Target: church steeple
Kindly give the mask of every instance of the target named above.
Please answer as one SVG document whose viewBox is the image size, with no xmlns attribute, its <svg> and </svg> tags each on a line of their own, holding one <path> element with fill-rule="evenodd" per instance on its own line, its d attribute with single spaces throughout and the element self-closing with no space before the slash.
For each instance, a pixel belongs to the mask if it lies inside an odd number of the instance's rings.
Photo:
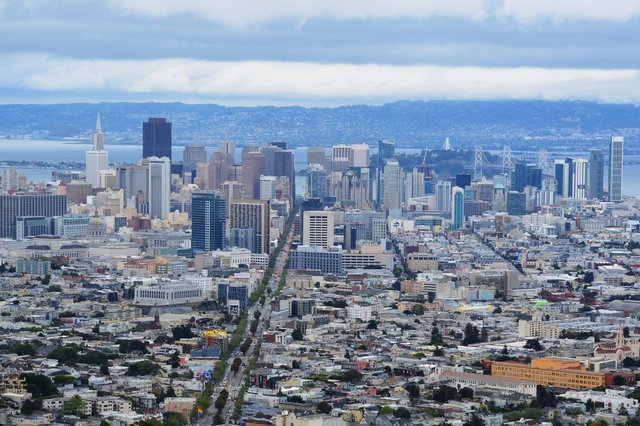
<svg viewBox="0 0 640 426">
<path fill-rule="evenodd" d="M 625 345 L 624 329 L 623 325 L 620 325 L 616 335 L 616 345 L 617 347 L 621 347 Z"/>
<path fill-rule="evenodd" d="M 103 136 L 101 128 L 101 124 L 100 115 L 98 111 L 96 121 L 96 127 L 94 132 L 93 143 L 93 150 L 96 151 L 103 151 L 104 149 Z"/>
</svg>

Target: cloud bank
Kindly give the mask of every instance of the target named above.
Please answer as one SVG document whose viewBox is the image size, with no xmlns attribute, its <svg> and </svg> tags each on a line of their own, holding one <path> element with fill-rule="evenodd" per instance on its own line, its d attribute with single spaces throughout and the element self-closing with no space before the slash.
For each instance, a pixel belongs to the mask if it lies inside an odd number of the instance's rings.
<svg viewBox="0 0 640 426">
<path fill-rule="evenodd" d="M 394 99 L 580 99 L 608 102 L 640 103 L 640 71 L 628 69 L 553 69 L 529 67 L 507 68 L 473 67 L 452 67 L 428 65 L 324 64 L 305 62 L 258 61 L 220 62 L 174 58 L 158 60 L 81 60 L 41 54 L 0 55 L 0 88 L 20 88 L 24 90 L 44 92 L 66 92 L 81 91 L 97 93 L 111 93 L 183 95 L 202 100 L 232 98 L 253 99 L 257 103 L 266 100 L 275 99 L 301 103 L 320 101 L 326 103 L 338 99 L 349 99 L 359 102 L 381 102 Z"/>
</svg>

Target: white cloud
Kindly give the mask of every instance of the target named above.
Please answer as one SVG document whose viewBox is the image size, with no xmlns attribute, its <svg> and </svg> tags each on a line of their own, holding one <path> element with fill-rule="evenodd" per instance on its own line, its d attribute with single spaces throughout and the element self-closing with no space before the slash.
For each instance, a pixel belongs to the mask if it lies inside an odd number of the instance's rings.
<svg viewBox="0 0 640 426">
<path fill-rule="evenodd" d="M 482 0 L 459 0 L 453 1 L 431 0 L 270 0 L 219 0 L 214 2 L 207 0 L 135 0 L 110 0 L 115 9 L 129 14 L 159 18 L 183 14 L 190 15 L 231 26 L 250 26 L 278 20 L 291 20 L 302 22 L 309 18 L 318 17 L 337 19 L 378 19 L 382 18 L 399 19 L 405 18 L 416 19 L 426 19 L 434 17 L 459 17 L 475 20 L 484 17 L 485 11 Z"/>
<path fill-rule="evenodd" d="M 375 102 L 400 99 L 579 99 L 612 102 L 640 102 L 640 72 L 633 70 L 582 69 L 453 67 L 426 65 L 399 66 L 368 64 L 321 64 L 305 62 L 251 61 L 235 62 L 220 62 L 185 59 L 141 60 L 82 60 L 44 55 L 0 55 L 0 88 L 17 89 L 54 93 L 63 91 L 76 94 L 92 92 L 108 94 L 147 94 L 152 97 L 170 94 L 178 100 L 182 98 L 221 99 L 254 99 L 256 103 L 288 101 L 298 103 L 314 103 Z"/>
<path fill-rule="evenodd" d="M 500 18 L 510 18 L 520 23 L 529 24 L 542 19 L 550 20 L 556 22 L 571 21 L 575 20 L 594 21 L 624 22 L 640 16 L 640 1 L 636 0 L 502 0 L 501 4 L 495 9 L 495 15 Z"/>
<path fill-rule="evenodd" d="M 483 19 L 512 20 L 520 24 L 531 24 L 539 20 L 564 21 L 578 20 L 623 22 L 640 16 L 640 1 L 636 0 L 450 0 L 255 0 L 134 0 L 110 0 L 110 4 L 116 11 L 137 16 L 161 18 L 183 15 L 193 16 L 225 25 L 238 27 L 253 26 L 269 22 L 283 20 L 293 20 L 301 23 L 310 18 L 349 19 L 365 20 L 370 19 L 411 19 L 424 20 L 437 17 L 446 17 L 477 21 Z"/>
</svg>

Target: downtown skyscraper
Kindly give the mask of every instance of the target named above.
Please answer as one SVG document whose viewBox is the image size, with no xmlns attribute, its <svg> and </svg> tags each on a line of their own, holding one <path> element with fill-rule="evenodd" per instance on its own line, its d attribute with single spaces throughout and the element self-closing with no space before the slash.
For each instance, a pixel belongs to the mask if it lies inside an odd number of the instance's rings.
<svg viewBox="0 0 640 426">
<path fill-rule="evenodd" d="M 623 164 L 623 153 L 624 137 L 616 136 L 611 138 L 609 153 L 609 180 L 608 185 L 609 201 L 618 202 L 622 201 Z"/>
<path fill-rule="evenodd" d="M 93 145 L 92 150 L 86 152 L 86 182 L 92 185 L 93 189 L 100 187 L 100 171 L 108 169 L 108 153 L 104 149 L 103 133 L 102 135 L 100 116 L 98 112 L 96 120 L 96 125 L 93 137 Z"/>
<path fill-rule="evenodd" d="M 216 191 L 209 191 L 205 192 L 196 192 L 192 194 L 192 230 L 191 243 L 193 251 L 206 251 L 219 250 L 224 249 L 226 217 L 226 200 Z"/>
<path fill-rule="evenodd" d="M 143 158 L 156 157 L 167 157 L 171 162 L 172 156 L 171 148 L 172 146 L 172 124 L 164 118 L 152 118 L 154 117 L 148 119 L 148 121 L 143 123 Z"/>
<path fill-rule="evenodd" d="M 602 200 L 604 195 L 604 155 L 601 149 L 594 149 L 590 151 L 589 168 L 589 179 L 588 198 L 593 199 Z"/>
</svg>

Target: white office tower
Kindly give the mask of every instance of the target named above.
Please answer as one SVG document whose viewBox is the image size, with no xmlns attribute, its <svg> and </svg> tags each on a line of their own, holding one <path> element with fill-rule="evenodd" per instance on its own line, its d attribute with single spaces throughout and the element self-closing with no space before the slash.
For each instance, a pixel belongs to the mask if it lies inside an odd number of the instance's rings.
<svg viewBox="0 0 640 426">
<path fill-rule="evenodd" d="M 170 159 L 166 157 L 159 158 L 157 157 L 151 157 L 143 159 L 142 163 L 148 167 L 148 193 L 149 213 L 150 217 L 164 220 L 168 217 L 170 205 L 170 194 L 171 166 Z"/>
<path fill-rule="evenodd" d="M 276 198 L 276 184 L 277 176 L 268 176 L 260 175 L 260 199 L 269 201 L 270 200 Z"/>
<path fill-rule="evenodd" d="M 415 166 L 411 172 L 406 173 L 406 177 L 405 184 L 406 182 L 405 197 L 406 197 L 405 201 L 408 205 L 408 200 L 412 198 L 420 197 L 424 196 L 424 173 Z"/>
<path fill-rule="evenodd" d="M 318 246 L 327 248 L 333 246 L 334 234 L 334 225 L 335 219 L 333 211 L 305 211 L 303 217 L 303 245 L 314 246 Z"/>
<path fill-rule="evenodd" d="M 385 210 L 394 209 L 399 209 L 402 207 L 403 193 L 403 181 L 404 176 L 403 169 L 395 159 L 389 159 L 384 166 L 384 178 L 383 183 L 384 187 L 383 196 L 383 202 Z"/>
<path fill-rule="evenodd" d="M 622 200 L 623 165 L 623 153 L 624 137 L 617 136 L 612 138 L 610 143 L 609 176 L 608 187 L 609 197 L 609 201 L 618 202 Z"/>
<path fill-rule="evenodd" d="M 436 184 L 436 211 L 447 212 L 451 212 L 452 201 L 451 197 L 452 191 L 451 181 L 438 180 Z"/>
<path fill-rule="evenodd" d="M 578 159 L 573 159 L 573 164 L 572 168 L 573 174 L 572 179 L 573 189 L 572 193 L 574 199 L 587 199 L 588 169 L 588 161 L 585 159 L 576 158 Z"/>
<path fill-rule="evenodd" d="M 358 168 L 369 167 L 370 165 L 370 154 L 369 145 L 365 144 L 355 144 L 351 145 L 350 156 L 350 166 Z"/>
<path fill-rule="evenodd" d="M 351 145 L 340 144 L 342 145 L 334 145 L 332 148 L 332 172 L 343 172 L 348 170 L 350 166 L 351 149 Z"/>
<path fill-rule="evenodd" d="M 19 189 L 18 177 L 18 173 L 16 169 L 10 168 L 4 168 L 2 174 L 2 190 L 7 191 L 14 189 Z"/>
<path fill-rule="evenodd" d="M 96 123 L 96 128 L 93 137 L 93 146 L 92 150 L 86 152 L 86 182 L 91 184 L 95 188 L 100 187 L 100 171 L 108 169 L 108 154 L 104 149 L 103 135 L 101 128 L 100 116 L 98 112 Z"/>
</svg>

